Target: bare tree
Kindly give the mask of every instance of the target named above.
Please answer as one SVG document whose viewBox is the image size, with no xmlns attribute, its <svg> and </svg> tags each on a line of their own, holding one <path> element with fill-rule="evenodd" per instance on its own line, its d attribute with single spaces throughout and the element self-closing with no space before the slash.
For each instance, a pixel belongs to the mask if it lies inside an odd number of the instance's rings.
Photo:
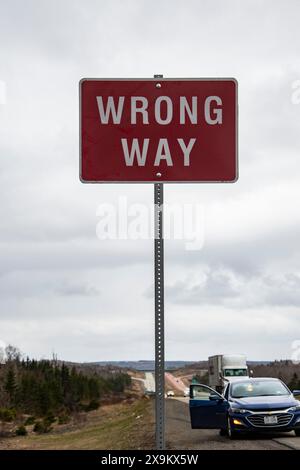
<svg viewBox="0 0 300 470">
<path fill-rule="evenodd" d="M 10 344 L 5 348 L 5 356 L 6 362 L 17 362 L 21 360 L 22 355 L 20 350 L 16 347 Z"/>
</svg>

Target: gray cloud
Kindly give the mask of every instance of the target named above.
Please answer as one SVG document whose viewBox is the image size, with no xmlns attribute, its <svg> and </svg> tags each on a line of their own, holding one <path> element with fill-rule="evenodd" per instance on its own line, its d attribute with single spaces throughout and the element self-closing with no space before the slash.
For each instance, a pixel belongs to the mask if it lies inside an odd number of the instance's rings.
<svg viewBox="0 0 300 470">
<path fill-rule="evenodd" d="M 238 290 L 233 285 L 228 273 L 222 272 L 210 272 L 203 278 L 202 282 L 190 285 L 190 284 L 183 281 L 178 281 L 174 284 L 170 286 L 167 286 L 166 291 L 167 298 L 171 301 L 186 304 L 212 304 L 217 305 L 220 303 L 226 303 L 226 299 L 235 298 L 238 294 Z"/>
<path fill-rule="evenodd" d="M 261 307 L 300 307 L 300 274 L 296 273 L 283 273 L 275 275 L 269 274 L 255 274 L 255 276 L 242 276 L 231 271 L 215 271 L 204 268 L 202 272 L 202 279 L 200 282 L 193 279 L 180 280 L 171 285 L 167 286 L 166 291 L 169 302 L 186 305 L 211 305 L 215 306 L 222 305 L 225 307 L 238 310 Z"/>
<path fill-rule="evenodd" d="M 71 296 L 98 296 L 101 292 L 94 286 L 84 284 L 76 283 L 65 283 L 57 288 L 57 293 L 62 295 Z"/>
</svg>

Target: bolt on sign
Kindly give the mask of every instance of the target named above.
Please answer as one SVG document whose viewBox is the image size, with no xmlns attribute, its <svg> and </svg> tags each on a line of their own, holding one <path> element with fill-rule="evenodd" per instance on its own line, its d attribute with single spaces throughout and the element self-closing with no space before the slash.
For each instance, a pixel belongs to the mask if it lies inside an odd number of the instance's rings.
<svg viewBox="0 0 300 470">
<path fill-rule="evenodd" d="M 80 179 L 84 183 L 153 182 L 185 183 L 190 182 L 234 182 L 238 179 L 237 150 L 237 82 L 234 78 L 218 79 L 81 79 L 80 84 Z"/>
</svg>

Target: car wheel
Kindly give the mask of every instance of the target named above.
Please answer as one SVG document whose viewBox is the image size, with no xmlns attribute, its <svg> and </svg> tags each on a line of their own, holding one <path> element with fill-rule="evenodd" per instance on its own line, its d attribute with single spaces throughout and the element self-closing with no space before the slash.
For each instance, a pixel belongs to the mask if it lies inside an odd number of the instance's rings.
<svg viewBox="0 0 300 470">
<path fill-rule="evenodd" d="M 225 429 L 220 429 L 219 434 L 221 436 L 227 436 L 227 430 Z"/>
<path fill-rule="evenodd" d="M 300 429 L 295 429 L 294 431 L 296 436 L 299 437 L 300 437 Z"/>
<path fill-rule="evenodd" d="M 229 416 L 228 414 L 227 421 L 227 434 L 229 438 L 230 439 L 232 440 L 236 438 L 237 434 L 232 428 L 231 421 Z"/>
</svg>

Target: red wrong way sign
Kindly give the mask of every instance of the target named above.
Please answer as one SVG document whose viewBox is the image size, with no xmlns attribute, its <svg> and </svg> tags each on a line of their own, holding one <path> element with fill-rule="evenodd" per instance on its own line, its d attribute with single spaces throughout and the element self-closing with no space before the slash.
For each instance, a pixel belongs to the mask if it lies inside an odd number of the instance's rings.
<svg viewBox="0 0 300 470">
<path fill-rule="evenodd" d="M 237 152 L 237 82 L 234 78 L 218 79 L 81 79 L 80 84 L 80 177 L 82 182 L 88 183 L 131 182 L 235 182 L 238 177 Z"/>
</svg>

